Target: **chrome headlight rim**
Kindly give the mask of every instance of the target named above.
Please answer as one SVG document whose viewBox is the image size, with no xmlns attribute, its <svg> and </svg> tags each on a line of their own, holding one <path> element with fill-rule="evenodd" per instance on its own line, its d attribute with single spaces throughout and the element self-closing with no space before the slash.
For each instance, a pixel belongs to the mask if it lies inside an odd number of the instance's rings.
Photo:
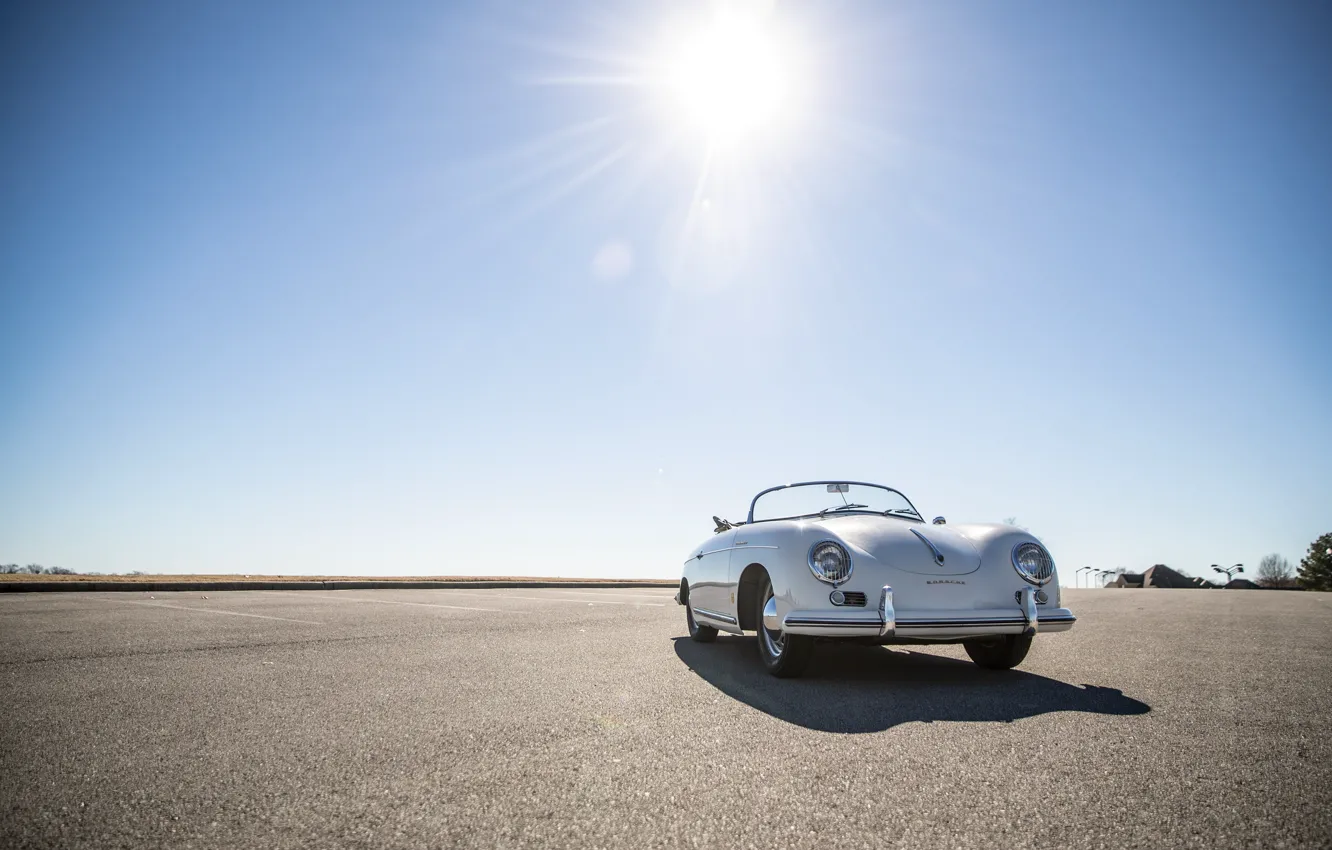
<svg viewBox="0 0 1332 850">
<path fill-rule="evenodd" d="M 1023 541 L 1015 544 L 1011 552 L 1011 561 L 1015 570 L 1024 581 L 1039 587 L 1048 584 L 1053 578 L 1055 574 L 1055 565 L 1053 559 L 1046 548 L 1041 543 L 1034 541 Z M 1026 547 L 1033 547 L 1045 561 L 1045 568 L 1038 567 L 1034 574 L 1023 567 L 1018 553 Z"/>
<path fill-rule="evenodd" d="M 850 553 L 847 547 L 838 540 L 827 538 L 815 542 L 809 549 L 807 555 L 807 564 L 815 578 L 834 587 L 841 585 L 848 581 L 853 571 L 853 565 Z M 821 571 L 817 565 L 814 555 L 817 550 L 830 544 L 840 550 L 846 565 L 844 573 L 840 577 L 834 578 Z"/>
</svg>

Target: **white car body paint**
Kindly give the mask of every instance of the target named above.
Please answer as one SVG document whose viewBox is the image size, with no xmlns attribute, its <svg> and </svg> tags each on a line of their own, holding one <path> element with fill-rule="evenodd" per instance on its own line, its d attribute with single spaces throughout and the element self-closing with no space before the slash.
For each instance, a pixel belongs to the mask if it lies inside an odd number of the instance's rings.
<svg viewBox="0 0 1332 850">
<path fill-rule="evenodd" d="M 1028 627 L 1020 600 L 1024 589 L 1042 590 L 1046 601 L 1037 604 L 1036 633 L 1067 631 L 1076 620 L 1071 612 L 1061 606 L 1057 572 L 1044 585 L 1032 585 L 1017 572 L 1011 559 L 1016 545 L 1037 540 L 1023 529 L 1000 524 L 934 525 L 913 518 L 858 513 L 753 522 L 714 534 L 695 547 L 684 564 L 682 588 L 698 622 L 734 634 L 757 630 L 757 593 L 752 581 L 765 573 L 772 582 L 778 619 L 787 633 L 843 637 L 881 637 L 884 643 L 919 640 L 949 642 L 989 635 L 1022 634 Z M 836 587 L 816 577 L 807 562 L 811 548 L 824 540 L 840 542 L 851 555 L 852 573 Z M 884 634 L 878 605 L 885 586 L 890 587 L 895 622 L 890 634 Z M 864 593 L 865 606 L 833 604 L 831 592 Z M 944 557 L 942 566 L 936 561 L 934 549 Z"/>
</svg>

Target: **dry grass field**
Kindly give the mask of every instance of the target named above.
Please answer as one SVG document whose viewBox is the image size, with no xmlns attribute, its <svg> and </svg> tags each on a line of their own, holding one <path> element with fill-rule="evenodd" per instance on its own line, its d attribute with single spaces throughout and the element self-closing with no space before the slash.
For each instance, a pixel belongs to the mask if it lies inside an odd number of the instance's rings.
<svg viewBox="0 0 1332 850">
<path fill-rule="evenodd" d="M 127 575 L 65 574 L 57 575 L 0 574 L 0 582 L 33 583 L 84 581 L 138 583 L 190 582 L 321 582 L 326 581 L 349 582 L 412 582 L 435 581 L 460 582 L 509 582 L 514 583 L 537 582 L 619 585 L 625 582 L 621 579 L 607 579 L 558 577 L 472 576 L 369 576 L 218 574 L 149 574 Z M 634 579 L 635 583 L 659 584 L 664 587 L 674 587 L 679 581 L 672 580 Z"/>
</svg>

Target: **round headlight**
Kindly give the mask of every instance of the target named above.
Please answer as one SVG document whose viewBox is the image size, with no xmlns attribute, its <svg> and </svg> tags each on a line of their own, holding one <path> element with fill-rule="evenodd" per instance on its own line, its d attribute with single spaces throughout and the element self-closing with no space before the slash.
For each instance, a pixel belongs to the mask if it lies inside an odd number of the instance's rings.
<svg viewBox="0 0 1332 850">
<path fill-rule="evenodd" d="M 1042 585 L 1050 581 L 1054 572 L 1054 563 L 1047 551 L 1039 544 L 1031 542 L 1024 542 L 1015 547 L 1012 554 L 1013 564 L 1016 570 L 1023 579 L 1033 584 Z"/>
<path fill-rule="evenodd" d="M 809 554 L 809 565 L 816 578 L 835 585 L 844 582 L 850 576 L 852 567 L 849 552 L 840 544 L 833 541 L 822 541 L 812 547 Z"/>
</svg>

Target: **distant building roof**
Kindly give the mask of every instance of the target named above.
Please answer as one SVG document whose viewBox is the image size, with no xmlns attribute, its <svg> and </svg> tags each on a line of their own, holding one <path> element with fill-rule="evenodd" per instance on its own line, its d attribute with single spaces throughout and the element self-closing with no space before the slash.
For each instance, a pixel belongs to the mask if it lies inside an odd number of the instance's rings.
<svg viewBox="0 0 1332 850">
<path fill-rule="evenodd" d="M 1215 586 L 1204 580 L 1185 575 L 1164 565 L 1158 564 L 1141 573 L 1122 573 L 1105 586 L 1109 587 L 1136 588 L 1202 588 Z"/>
<path fill-rule="evenodd" d="M 1139 573 L 1123 573 L 1118 575 L 1115 580 L 1106 585 L 1108 587 L 1131 588 L 1139 588 L 1143 587 L 1143 574 Z"/>
<path fill-rule="evenodd" d="M 1160 588 L 1195 588 L 1199 587 L 1196 581 L 1162 564 L 1157 564 L 1143 573 L 1143 587 Z"/>
<path fill-rule="evenodd" d="M 1224 585 L 1224 589 L 1262 589 L 1259 585 L 1247 579 L 1239 578 L 1234 578 Z"/>
</svg>

